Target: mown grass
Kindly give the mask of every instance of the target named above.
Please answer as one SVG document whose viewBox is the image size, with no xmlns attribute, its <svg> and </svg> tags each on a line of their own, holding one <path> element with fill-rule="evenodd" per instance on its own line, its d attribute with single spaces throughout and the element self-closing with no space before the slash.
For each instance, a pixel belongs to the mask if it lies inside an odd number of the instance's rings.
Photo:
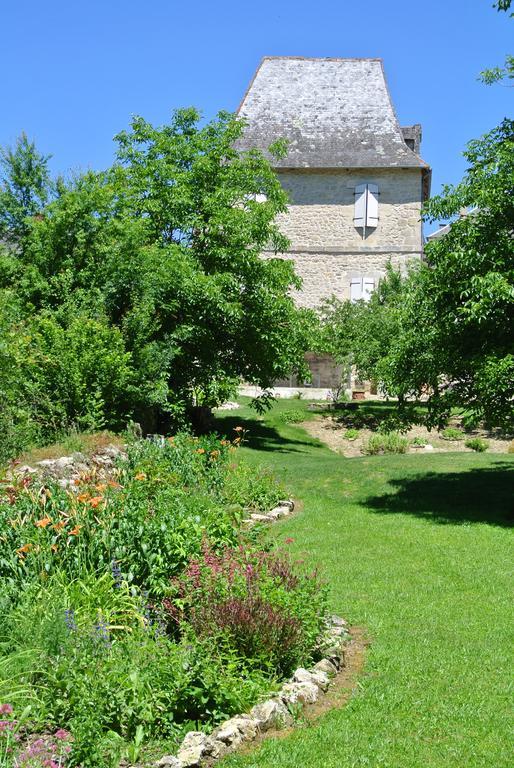
<svg viewBox="0 0 514 768">
<path fill-rule="evenodd" d="M 271 466 L 304 505 L 293 519 L 274 525 L 270 534 L 280 541 L 291 537 L 293 553 L 321 565 L 331 586 L 331 607 L 354 625 L 365 626 L 371 641 L 363 676 L 350 702 L 343 709 L 331 711 L 312 726 L 300 728 L 287 738 L 266 740 L 256 751 L 228 759 L 224 764 L 233 768 L 305 768 L 322 766 L 326 768 L 485 768 L 501 768 L 513 765 L 509 738 L 512 655 L 512 542 L 509 527 L 513 516 L 514 456 L 481 454 L 393 455 L 346 459 L 331 452 L 297 425 L 285 423 L 280 413 L 292 407 L 290 402 L 278 402 L 262 421 L 247 407 L 220 415 L 219 429 L 228 433 L 239 423 L 248 430 L 245 454 L 250 461 Z M 305 402 L 295 402 L 293 407 L 306 409 Z"/>
</svg>

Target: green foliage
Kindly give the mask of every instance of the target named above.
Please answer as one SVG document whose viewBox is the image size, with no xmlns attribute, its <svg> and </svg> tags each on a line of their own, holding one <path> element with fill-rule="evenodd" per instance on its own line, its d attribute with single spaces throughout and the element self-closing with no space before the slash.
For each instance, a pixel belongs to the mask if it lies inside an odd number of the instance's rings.
<svg viewBox="0 0 514 768">
<path fill-rule="evenodd" d="M 411 444 L 415 446 L 418 446 L 423 447 L 427 445 L 429 441 L 425 438 L 420 436 L 416 436 L 411 440 Z"/>
<path fill-rule="evenodd" d="M 478 437 L 468 439 L 465 443 L 465 446 L 471 449 L 476 452 L 484 452 L 488 449 L 489 445 L 487 441 L 482 439 Z"/>
<path fill-rule="evenodd" d="M 345 430 L 344 435 L 343 434 L 344 439 L 352 441 L 357 439 L 359 436 L 359 430 L 355 428 L 347 428 L 349 429 Z"/>
<path fill-rule="evenodd" d="M 189 634 L 179 641 L 168 638 L 141 597 L 133 596 L 126 586 L 117 587 L 110 576 L 99 578 L 85 575 L 72 583 L 58 574 L 43 587 L 30 588 L 22 593 L 15 609 L 3 616 L 2 628 L 9 640 L 6 673 L 13 679 L 21 676 L 34 692 L 31 698 L 31 728 L 60 727 L 65 722 L 74 736 L 70 765 L 97 768 L 110 764 L 117 765 L 136 740 L 157 738 L 174 739 L 191 727 L 214 724 L 235 711 L 247 708 L 270 684 L 270 677 L 248 667 L 244 659 L 222 645 L 215 646 Z M 18 696 L 18 707 L 23 707 L 23 700 Z"/>
<path fill-rule="evenodd" d="M 357 302 L 341 301 L 334 298 L 324 303 L 321 312 L 321 329 L 317 344 L 320 349 L 333 355 L 337 361 L 347 369 L 353 365 L 363 379 L 379 379 L 378 369 L 379 363 L 388 353 L 392 340 L 398 332 L 399 313 L 403 300 L 404 285 L 399 273 L 388 263 L 385 279 L 381 280 L 367 303 L 362 300 Z"/>
<path fill-rule="evenodd" d="M 457 428 L 453 427 L 448 427 L 441 431 L 441 437 L 446 440 L 451 441 L 459 441 L 463 440 L 465 436 L 463 431 Z"/>
<path fill-rule="evenodd" d="M 280 418 L 285 423 L 299 423 L 305 420 L 305 415 L 304 411 L 296 409 L 290 409 L 282 412 Z"/>
<path fill-rule="evenodd" d="M 222 638 L 221 642 L 268 674 L 284 676 L 290 674 L 298 664 L 305 664 L 312 659 L 316 644 L 320 637 L 327 609 L 326 592 L 316 573 L 303 572 L 284 554 L 249 548 L 227 548 L 216 552 L 205 542 L 202 555 L 192 559 L 183 573 L 174 581 L 172 595 L 163 602 L 171 622 L 192 627 L 195 636 L 208 639 Z"/>
<path fill-rule="evenodd" d="M 290 261 L 279 258 L 261 259 L 263 249 L 284 253 L 288 246 L 273 220 L 286 209 L 286 196 L 268 161 L 257 151 L 239 153 L 235 147 L 244 123 L 225 113 L 203 126 L 195 109 L 176 112 L 169 125 L 157 129 L 139 117 L 134 119 L 130 130 L 118 134 L 118 161 L 104 173 L 87 173 L 59 186 L 59 195 L 51 201 L 41 198 L 41 215 L 23 219 L 23 227 L 8 230 L 17 243 L 0 256 L 0 290 L 12 292 L 3 321 L 2 353 L 14 357 L 30 352 L 24 385 L 0 385 L 0 397 L 21 403 L 21 414 L 13 404 L 2 429 L 18 434 L 11 442 L 18 444 L 50 429 L 66 429 L 69 424 L 101 423 L 113 428 L 132 417 L 151 433 L 168 423 L 182 424 L 191 406 L 215 406 L 232 394 L 240 378 L 264 388 L 294 370 L 307 375 L 303 358 L 312 324 L 311 313 L 296 309 L 290 291 L 300 286 Z M 47 398 L 53 400 L 64 379 L 64 401 L 49 418 Z M 21 344 L 15 336 L 28 339 Z"/>
<path fill-rule="evenodd" d="M 269 473 L 249 466 L 236 454 L 245 434 L 240 426 L 233 441 L 210 435 L 198 439 L 182 432 L 161 443 L 147 440 L 131 443 L 110 480 L 99 479 L 94 469 L 83 475 L 80 485 L 68 492 L 56 484 L 25 481 L 3 486 L 0 501 L 0 702 L 11 701 L 17 712 L 30 705 L 27 734 L 65 727 L 74 734 L 69 766 L 103 768 L 136 758 L 148 742 L 165 740 L 171 747 L 186 730 L 211 727 L 234 713 L 248 710 L 287 670 L 311 657 L 326 610 L 326 593 L 318 578 L 241 536 L 240 522 L 244 509 L 270 509 L 284 492 Z M 216 577 L 198 601 L 186 602 L 194 593 L 178 594 L 177 585 L 188 583 L 193 562 L 226 563 L 229 552 L 240 576 L 234 581 Z M 253 608 L 252 619 L 220 625 L 219 619 L 230 616 L 230 601 L 244 598 L 244 609 Z M 186 603 L 197 616 L 177 625 L 163 606 L 186 612 Z M 256 577 L 250 585 L 250 566 L 255 568 Z M 200 622 L 200 609 L 212 612 Z"/>
<path fill-rule="evenodd" d="M 44 156 L 37 151 L 34 142 L 30 142 L 23 132 L 18 139 L 15 148 L 8 147 L 0 150 L 0 239 L 6 239 L 14 242 L 26 233 L 30 227 L 29 218 L 40 214 L 52 196 L 54 189 L 48 167 L 49 156 Z"/>
<path fill-rule="evenodd" d="M 325 316 L 326 332 L 339 359 L 352 361 L 363 376 L 376 380 L 385 391 L 398 398 L 398 415 L 408 422 L 412 415 L 405 412 L 406 401 L 428 397 L 427 426 L 442 425 L 455 407 L 467 409 L 468 417 L 508 431 L 514 424 L 512 394 L 514 387 L 514 243 L 512 236 L 514 206 L 511 191 L 514 180 L 514 121 L 506 120 L 483 138 L 469 143 L 465 155 L 470 167 L 460 185 L 445 188 L 442 194 L 433 198 L 426 204 L 424 215 L 428 220 L 454 218 L 462 208 L 470 208 L 470 213 L 454 220 L 447 235 L 426 244 L 426 262 L 414 267 L 404 280 L 390 269 L 369 302 L 333 304 Z"/>
<path fill-rule="evenodd" d="M 165 593 L 171 576 L 180 570 L 191 556 L 200 551 L 202 539 L 206 535 L 218 546 L 234 544 L 238 536 L 237 524 L 242 516 L 242 500 L 256 506 L 272 495 L 271 481 L 254 480 L 253 497 L 247 500 L 243 492 L 236 491 L 237 478 L 232 478 L 226 489 L 227 478 L 238 469 L 229 467 L 229 456 L 234 447 L 228 442 L 209 436 L 199 439 L 180 434 L 162 447 L 145 440 L 128 447 L 129 459 L 120 464 L 117 481 L 99 482 L 94 475 L 86 477 L 78 493 L 72 493 L 51 482 L 42 494 L 39 487 L 24 483 L 1 492 L 0 508 L 6 512 L 0 515 L 0 575 L 6 583 L 16 584 L 61 570 L 71 579 L 78 578 L 83 571 L 110 572 L 114 561 L 124 580 L 156 595 Z"/>
<path fill-rule="evenodd" d="M 277 505 L 278 501 L 286 496 L 285 488 L 278 481 L 268 468 L 250 466 L 244 462 L 239 462 L 232 466 L 226 477 L 223 489 L 223 498 L 226 504 L 233 505 L 241 509 L 268 511 Z"/>
<path fill-rule="evenodd" d="M 368 455 L 391 454 L 405 454 L 409 445 L 408 439 L 395 432 L 388 433 L 378 434 L 371 435 L 367 442 L 362 448 L 362 452 Z"/>
</svg>

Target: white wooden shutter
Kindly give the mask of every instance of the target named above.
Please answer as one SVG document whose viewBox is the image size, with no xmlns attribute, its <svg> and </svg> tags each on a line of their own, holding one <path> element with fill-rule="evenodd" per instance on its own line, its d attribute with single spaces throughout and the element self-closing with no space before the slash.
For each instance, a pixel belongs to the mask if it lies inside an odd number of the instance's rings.
<svg viewBox="0 0 514 768">
<path fill-rule="evenodd" d="M 350 285 L 350 299 L 352 303 L 362 299 L 362 278 L 352 278 Z"/>
<path fill-rule="evenodd" d="M 363 281 L 362 298 L 366 301 L 368 301 L 373 291 L 374 291 L 375 285 L 374 279 L 370 278 L 364 278 Z"/>
<path fill-rule="evenodd" d="M 357 227 L 368 228 L 376 228 L 378 224 L 378 196 L 379 192 L 377 184 L 368 183 L 355 186 L 355 196 L 354 225 Z"/>
<path fill-rule="evenodd" d="M 366 226 L 366 208 L 367 188 L 367 184 L 361 184 L 355 187 L 355 198 L 354 221 L 355 227 L 362 227 Z"/>
<path fill-rule="evenodd" d="M 369 227 L 376 228 L 378 224 L 378 185 L 369 183 L 367 185 L 367 209 L 366 226 Z"/>
</svg>

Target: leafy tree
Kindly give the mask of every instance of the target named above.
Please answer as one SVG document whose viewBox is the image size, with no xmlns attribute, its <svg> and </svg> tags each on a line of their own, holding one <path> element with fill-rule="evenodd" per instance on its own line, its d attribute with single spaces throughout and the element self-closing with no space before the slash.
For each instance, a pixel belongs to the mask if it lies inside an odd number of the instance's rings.
<svg viewBox="0 0 514 768">
<path fill-rule="evenodd" d="M 400 274 L 389 264 L 386 269 L 386 275 L 379 283 L 367 302 L 361 300 L 353 303 L 332 298 L 324 304 L 321 310 L 321 330 L 317 343 L 319 350 L 331 354 L 347 373 L 353 366 L 362 379 L 377 380 L 379 364 L 389 352 L 392 340 L 399 331 L 399 310 L 403 301 L 404 283 Z"/>
<path fill-rule="evenodd" d="M 471 209 L 469 213 L 454 220 L 448 234 L 426 245 L 426 263 L 417 265 L 404 280 L 390 271 L 368 305 L 342 307 L 331 318 L 339 329 L 339 334 L 332 332 L 339 354 L 352 353 L 354 363 L 363 375 L 376 379 L 389 394 L 397 396 L 408 417 L 406 402 L 428 396 L 428 425 L 443 424 L 453 407 L 463 408 L 476 420 L 483 419 L 491 425 L 511 430 L 514 425 L 514 121 L 507 120 L 482 138 L 470 143 L 465 153 L 470 166 L 461 184 L 446 187 L 426 204 L 424 215 L 429 221 L 456 217 L 463 208 Z"/>
<path fill-rule="evenodd" d="M 214 406 L 232 392 L 241 378 L 265 388 L 294 369 L 304 376 L 309 313 L 297 309 L 289 292 L 300 285 L 289 260 L 260 257 L 264 249 L 283 253 L 289 245 L 274 223 L 277 213 L 285 210 L 287 198 L 267 160 L 257 151 L 241 153 L 234 147 L 244 127 L 241 121 L 224 112 L 213 121 L 201 126 L 197 111 L 190 109 L 176 112 L 170 124 L 158 129 L 139 117 L 118 138 L 118 161 L 104 173 L 88 173 L 71 181 L 30 225 L 16 250 L 0 263 L 0 283 L 15 289 L 25 317 L 50 317 L 68 332 L 78 315 L 119 330 L 131 373 L 126 375 L 125 411 L 151 429 L 160 428 L 168 418 L 181 419 L 192 406 Z M 105 417 L 107 426 L 119 419 L 120 408 L 102 394 L 102 402 L 112 404 Z"/>
<path fill-rule="evenodd" d="M 0 237 L 6 239 L 17 240 L 28 231 L 27 218 L 39 214 L 51 197 L 53 189 L 48 167 L 49 156 L 44 156 L 37 151 L 34 142 L 30 142 L 23 132 L 18 139 L 15 148 L 0 149 Z"/>
<path fill-rule="evenodd" d="M 504 67 L 497 66 L 487 69 L 480 73 L 480 80 L 486 84 L 489 85 L 507 80 L 514 80 L 514 56 L 510 55 L 506 55 Z M 499 1 L 492 6 L 498 10 L 506 12 L 510 9 L 512 0 L 497 0 Z M 513 17 L 514 13 L 509 15 Z"/>
</svg>

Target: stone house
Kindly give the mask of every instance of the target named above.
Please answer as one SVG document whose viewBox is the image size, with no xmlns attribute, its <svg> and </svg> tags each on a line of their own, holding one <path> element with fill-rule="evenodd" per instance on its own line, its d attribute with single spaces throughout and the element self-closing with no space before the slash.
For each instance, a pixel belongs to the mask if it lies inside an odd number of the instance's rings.
<svg viewBox="0 0 514 768">
<path fill-rule="evenodd" d="M 261 61 L 237 112 L 248 124 L 240 144 L 242 149 L 257 147 L 265 152 L 271 143 L 280 138 L 288 140 L 288 155 L 280 160 L 270 158 L 290 199 L 289 211 L 280 217 L 278 224 L 291 241 L 289 252 L 283 256 L 294 260 L 296 270 L 304 282 L 297 299 L 299 305 L 314 308 L 332 295 L 340 299 L 366 300 L 382 275 L 388 262 L 403 270 L 410 259 L 420 259 L 424 251 L 420 208 L 430 191 L 430 167 L 420 158 L 421 125 L 400 128 L 390 97 L 381 59 L 349 59 L 286 57 L 266 57 Z M 339 375 L 330 361 L 310 355 L 314 387 L 333 387 Z"/>
</svg>

